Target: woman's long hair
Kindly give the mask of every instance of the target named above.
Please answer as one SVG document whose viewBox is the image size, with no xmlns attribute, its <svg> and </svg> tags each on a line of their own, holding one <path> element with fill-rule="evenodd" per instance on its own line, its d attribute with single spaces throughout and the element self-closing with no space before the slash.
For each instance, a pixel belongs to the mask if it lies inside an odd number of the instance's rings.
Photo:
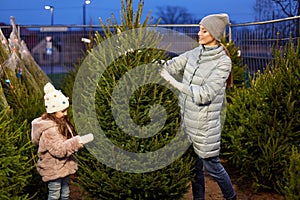
<svg viewBox="0 0 300 200">
<path fill-rule="evenodd" d="M 55 115 L 55 113 L 45 113 L 42 115 L 42 119 L 48 119 L 53 121 L 58 125 L 58 129 L 60 133 L 68 139 L 76 135 L 75 129 L 73 125 L 71 123 L 68 117 L 69 116 L 65 116 L 61 118 L 57 118 Z"/>
<path fill-rule="evenodd" d="M 226 87 L 229 88 L 233 87 L 233 67 L 230 72 L 229 77 L 227 79 Z M 220 42 L 220 44 L 224 49 L 226 53 L 226 55 L 230 58 L 231 58 L 230 54 L 228 50 L 225 46 L 225 45 Z"/>
</svg>

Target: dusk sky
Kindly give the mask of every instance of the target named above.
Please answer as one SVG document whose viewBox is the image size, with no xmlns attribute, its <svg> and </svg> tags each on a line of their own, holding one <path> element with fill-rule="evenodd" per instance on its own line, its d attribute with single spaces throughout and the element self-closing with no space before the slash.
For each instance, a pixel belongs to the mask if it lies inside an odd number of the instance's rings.
<svg viewBox="0 0 300 200">
<path fill-rule="evenodd" d="M 51 21 L 51 16 L 50 11 L 44 9 L 44 5 L 50 5 L 54 7 L 53 20 L 55 25 L 65 24 L 66 25 L 74 24 L 83 25 L 83 6 L 84 0 L 8 0 L 4 1 L 1 1 L 0 12 L 0 22 L 9 24 L 10 15 L 16 17 L 17 24 L 26 25 L 50 25 Z M 254 21 L 255 13 L 254 8 L 255 4 L 255 0 L 144 0 L 145 3 L 143 13 L 145 16 L 151 10 L 151 16 L 156 17 L 156 13 L 158 12 L 158 7 L 175 6 L 186 8 L 189 13 L 193 15 L 195 19 L 200 19 L 208 14 L 224 12 L 228 13 L 232 22 L 237 23 L 250 22 Z M 118 20 L 121 7 L 121 0 L 91 0 L 90 4 L 86 6 L 86 22 L 88 25 L 91 20 L 94 25 L 99 25 L 99 17 L 105 20 L 111 17 L 111 13 L 114 13 Z M 136 12 L 136 10 L 138 0 L 134 0 L 134 7 Z"/>
</svg>

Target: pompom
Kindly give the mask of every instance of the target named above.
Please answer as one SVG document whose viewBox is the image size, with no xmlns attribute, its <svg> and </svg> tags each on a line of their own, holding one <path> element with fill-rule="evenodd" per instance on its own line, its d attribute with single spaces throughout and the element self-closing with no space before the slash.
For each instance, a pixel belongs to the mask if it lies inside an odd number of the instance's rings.
<svg viewBox="0 0 300 200">
<path fill-rule="evenodd" d="M 45 94 L 55 91 L 55 87 L 49 82 L 44 86 L 44 90 Z"/>
</svg>

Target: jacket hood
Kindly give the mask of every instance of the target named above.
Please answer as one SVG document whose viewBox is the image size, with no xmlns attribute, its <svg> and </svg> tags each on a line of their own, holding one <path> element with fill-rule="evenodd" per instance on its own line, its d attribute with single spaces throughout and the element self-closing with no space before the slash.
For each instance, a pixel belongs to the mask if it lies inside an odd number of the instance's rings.
<svg viewBox="0 0 300 200">
<path fill-rule="evenodd" d="M 54 121 L 50 120 L 45 120 L 40 117 L 35 119 L 34 119 L 31 124 L 32 125 L 31 134 L 31 138 L 34 145 L 38 145 L 39 143 L 40 138 L 43 132 L 44 131 L 52 127 L 55 127 L 56 125 L 56 123 Z"/>
</svg>

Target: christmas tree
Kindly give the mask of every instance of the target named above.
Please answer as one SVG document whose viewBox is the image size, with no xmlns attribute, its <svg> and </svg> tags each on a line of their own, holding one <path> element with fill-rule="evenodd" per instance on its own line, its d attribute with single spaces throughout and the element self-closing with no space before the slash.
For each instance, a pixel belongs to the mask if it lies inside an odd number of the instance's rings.
<svg viewBox="0 0 300 200">
<path fill-rule="evenodd" d="M 41 186 L 41 181 L 39 176 L 35 176 L 37 172 L 35 167 L 37 158 L 36 151 L 31 142 L 30 133 L 31 129 L 30 124 L 31 120 L 44 112 L 43 91 L 43 86 L 50 80 L 34 60 L 29 51 L 24 41 L 19 36 L 15 18 L 11 16 L 11 21 L 12 31 L 8 39 L 6 38 L 0 28 L 0 78 L 1 82 L 0 87 L 0 109 L 1 113 L 0 126 L 1 166 L 0 170 L 1 178 L 1 190 L 0 199 L 30 199 L 39 191 L 46 189 Z"/>
<path fill-rule="evenodd" d="M 26 104 L 31 100 L 43 98 L 43 87 L 45 83 L 49 81 L 49 79 L 39 66 L 34 60 L 29 51 L 24 41 L 20 39 L 17 29 L 15 17 L 11 17 L 10 22 L 11 20 L 12 32 L 7 40 L 0 29 L 0 38 L 1 42 L 0 47 L 0 63 L 0 75 L 1 79 L 0 96 L 0 107 L 3 108 L 9 106 L 15 110 L 21 110 L 24 112 Z"/>
<path fill-rule="evenodd" d="M 102 22 L 103 34 L 98 33 L 94 36 L 97 47 L 90 50 L 88 55 L 79 68 L 73 88 L 72 100 L 75 125 L 79 133 L 93 132 L 96 136 L 94 142 L 86 146 L 89 152 L 79 152 L 78 159 L 80 163 L 80 169 L 76 180 L 92 198 L 107 199 L 179 199 L 188 191 L 193 160 L 187 150 L 189 145 L 184 135 L 180 135 L 180 110 L 175 92 L 164 86 L 159 74 L 161 60 L 169 59 L 167 53 L 159 46 L 164 36 L 155 31 L 155 27 L 149 28 L 149 14 L 142 23 L 141 18 L 143 7 L 143 1 L 139 2 L 137 12 L 133 12 L 132 0 L 122 1 L 121 24 L 113 17 L 107 25 Z"/>
</svg>

